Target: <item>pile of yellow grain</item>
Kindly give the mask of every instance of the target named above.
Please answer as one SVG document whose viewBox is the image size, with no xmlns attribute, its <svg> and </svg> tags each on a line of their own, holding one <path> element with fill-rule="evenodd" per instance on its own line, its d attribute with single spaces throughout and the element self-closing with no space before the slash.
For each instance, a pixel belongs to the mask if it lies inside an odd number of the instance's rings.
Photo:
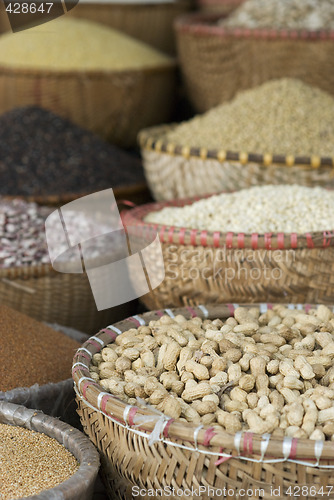
<svg viewBox="0 0 334 500">
<path fill-rule="evenodd" d="M 120 32 L 89 20 L 60 18 L 39 26 L 16 33 L 6 33 L 0 37 L 0 65 L 12 68 L 47 69 L 63 71 L 72 70 L 97 70 L 116 71 L 149 68 L 171 64 L 173 60 L 155 49 Z"/>
</svg>

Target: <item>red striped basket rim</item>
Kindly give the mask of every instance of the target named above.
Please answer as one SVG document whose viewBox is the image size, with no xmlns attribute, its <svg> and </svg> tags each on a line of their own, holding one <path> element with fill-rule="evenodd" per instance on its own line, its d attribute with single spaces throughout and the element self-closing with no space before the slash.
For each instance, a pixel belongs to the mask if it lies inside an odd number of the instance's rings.
<svg viewBox="0 0 334 500">
<path fill-rule="evenodd" d="M 217 21 L 224 16 L 214 13 L 192 13 L 178 17 L 174 24 L 175 30 L 180 33 L 185 33 L 202 36 L 214 36 L 223 38 L 227 37 L 264 39 L 273 40 L 277 39 L 315 41 L 334 40 L 334 30 L 326 30 L 312 31 L 304 29 L 300 30 L 293 29 L 259 28 L 254 29 L 238 27 L 234 28 L 229 28 L 217 25 Z"/>
<path fill-rule="evenodd" d="M 300 234 L 294 233 L 267 233 L 263 234 L 257 233 L 251 233 L 253 234 L 216 231 L 209 231 L 198 229 L 172 226 L 145 222 L 144 219 L 149 213 L 161 210 L 166 207 L 182 207 L 212 196 L 212 193 L 207 195 L 184 199 L 145 204 L 122 213 L 122 217 L 125 227 L 137 227 L 141 235 L 144 232 L 151 235 L 158 233 L 161 242 L 168 244 L 201 246 L 215 248 L 264 250 L 284 250 L 308 248 L 308 249 L 334 247 L 334 230 L 330 230 Z"/>
<path fill-rule="evenodd" d="M 90 377 L 89 368 L 93 355 L 100 352 L 103 348 L 115 340 L 117 336 L 128 329 L 148 324 L 152 320 L 158 320 L 162 315 L 167 314 L 172 317 L 180 313 L 189 319 L 195 317 L 208 318 L 227 317 L 232 316 L 236 307 L 261 307 L 263 312 L 272 308 L 274 304 L 251 304 L 212 304 L 181 308 L 152 311 L 131 317 L 103 329 L 84 343 L 77 351 L 73 359 L 72 374 L 77 395 L 81 399 L 99 414 L 102 414 L 131 431 L 133 429 L 150 433 L 155 425 L 150 418 L 146 423 L 136 423 L 135 418 L 139 416 L 150 416 L 155 415 L 150 408 L 141 408 L 129 405 L 117 397 L 107 392 L 96 382 Z M 273 458 L 273 449 L 280 448 L 280 458 L 284 456 L 285 460 L 294 461 L 298 459 L 307 461 L 308 465 L 316 466 L 320 459 L 317 455 L 315 442 L 306 439 L 288 438 L 292 446 L 287 457 L 283 452 L 286 438 L 270 437 L 267 452 L 263 452 L 261 446 L 264 436 L 254 434 L 248 431 L 242 431 L 241 447 L 238 454 L 233 454 L 229 458 L 242 458 L 247 460 L 248 456 L 253 454 L 264 457 Z M 169 439 L 169 444 L 174 445 L 172 440 L 181 443 L 177 440 L 187 440 L 184 433 L 185 425 L 194 435 L 188 442 L 196 444 L 192 451 L 204 451 L 212 446 L 221 450 L 218 455 L 223 451 L 220 447 L 235 450 L 235 435 L 224 430 L 217 430 L 207 426 L 201 426 L 191 423 L 185 424 L 166 416 L 167 423 L 161 431 L 160 441 Z M 334 461 L 334 450 L 332 442 L 322 442 L 320 454 L 322 460 Z M 300 304 L 282 304 L 290 308 L 308 312 L 312 307 L 316 308 L 320 305 Z M 248 441 L 251 437 L 251 448 Z M 240 457 L 240 452 L 245 455 Z"/>
</svg>

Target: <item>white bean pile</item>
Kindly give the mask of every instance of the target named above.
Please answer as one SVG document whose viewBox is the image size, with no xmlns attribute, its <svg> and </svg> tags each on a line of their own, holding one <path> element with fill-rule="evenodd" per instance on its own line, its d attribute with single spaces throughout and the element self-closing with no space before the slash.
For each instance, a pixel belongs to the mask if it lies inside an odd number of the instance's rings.
<svg viewBox="0 0 334 500">
<path fill-rule="evenodd" d="M 330 230 L 334 229 L 334 192 L 319 187 L 311 188 L 294 185 L 269 185 L 254 187 L 231 193 L 225 193 L 213 196 L 183 207 L 167 207 L 159 211 L 152 212 L 145 218 L 147 222 L 181 227 L 185 227 L 211 231 L 255 233 L 278 232 L 291 232 L 302 233 L 315 231 Z"/>
<path fill-rule="evenodd" d="M 270 28 L 305 29 L 313 31 L 334 29 L 334 0 L 248 0 L 237 9 L 226 19 L 222 20 L 220 24 L 227 27 L 266 28 Z"/>
</svg>

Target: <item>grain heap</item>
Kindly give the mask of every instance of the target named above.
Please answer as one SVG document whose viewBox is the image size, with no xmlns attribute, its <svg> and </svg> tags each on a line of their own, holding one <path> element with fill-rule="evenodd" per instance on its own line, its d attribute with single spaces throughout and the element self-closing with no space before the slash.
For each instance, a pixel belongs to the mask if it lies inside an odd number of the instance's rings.
<svg viewBox="0 0 334 500">
<path fill-rule="evenodd" d="M 67 194 L 83 194 L 112 187 L 123 186 L 144 182 L 143 170 L 140 161 L 114 146 L 108 144 L 93 134 L 46 110 L 36 107 L 26 107 L 12 110 L 0 116 L 0 174 L 1 178 L 0 187 L 0 194 L 9 195 L 36 196 Z"/>
<path fill-rule="evenodd" d="M 54 439 L 47 436 L 21 427 L 17 427 L 0 423 L 0 496 L 1 500 L 12 500 L 38 494 L 43 491 L 54 487 L 68 479 L 78 470 L 78 463 L 73 455 Z"/>
<path fill-rule="evenodd" d="M 46 384 L 51 382 L 56 383 L 71 377 L 71 367 L 73 355 L 80 345 L 79 343 L 59 332 L 11 308 L 0 305 L 0 335 L 2 344 L 0 362 L 0 391 L 7 391 L 19 387 L 30 387 L 36 383 L 40 385 Z"/>
<path fill-rule="evenodd" d="M 221 26 L 230 27 L 261 28 L 296 29 L 301 30 L 305 29 L 313 31 L 334 29 L 334 0 L 248 0 L 237 9 L 227 18 L 220 22 Z"/>
<path fill-rule="evenodd" d="M 334 313 L 323 305 L 306 313 L 277 305 L 261 315 L 259 308 L 236 308 L 234 315 L 226 320 L 203 320 L 197 317 L 189 320 L 179 314 L 173 319 L 167 315 L 138 328 L 132 328 L 116 337 L 115 343 L 110 344 L 94 355 L 90 367 L 91 377 L 112 394 L 132 405 L 140 405 L 139 398 L 171 417 L 196 424 L 219 425 L 231 433 L 246 429 L 258 434 L 271 433 L 275 436 L 286 436 L 319 440 L 334 439 L 334 368 L 332 364 L 334 349 Z"/>
<path fill-rule="evenodd" d="M 116 71 L 131 70 L 164 66 L 170 66 L 172 59 L 153 48 L 120 32 L 91 21 L 78 19 L 70 19 L 63 17 L 30 29 L 13 34 L 8 32 L 0 37 L 0 65 L 10 68 L 41 69 L 56 71 Z"/>
<path fill-rule="evenodd" d="M 303 233 L 315 231 L 332 230 L 334 226 L 334 192 L 318 187 L 312 188 L 295 185 L 270 185 L 254 187 L 231 193 L 224 193 L 212 196 L 182 207 L 166 207 L 159 211 L 151 212 L 146 216 L 145 221 L 151 223 L 213 231 L 250 233 L 287 232 Z"/>
<path fill-rule="evenodd" d="M 252 153 L 267 153 L 289 155 L 302 155 L 334 156 L 334 98 L 325 92 L 295 79 L 286 78 L 267 82 L 256 88 L 241 92 L 231 101 L 223 104 L 178 126 L 166 134 L 163 138 L 171 143 L 180 145 Z"/>
</svg>

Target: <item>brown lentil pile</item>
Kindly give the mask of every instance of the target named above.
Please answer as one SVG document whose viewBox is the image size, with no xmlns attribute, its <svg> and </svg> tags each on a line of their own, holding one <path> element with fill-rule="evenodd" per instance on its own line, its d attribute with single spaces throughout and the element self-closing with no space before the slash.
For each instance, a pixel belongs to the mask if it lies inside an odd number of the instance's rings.
<svg viewBox="0 0 334 500">
<path fill-rule="evenodd" d="M 248 429 L 252 432 L 261 434 L 270 433 L 276 436 L 286 436 L 316 440 L 334 440 L 334 314 L 328 307 L 321 305 L 306 312 L 276 304 L 271 310 L 262 311 L 257 307 L 247 308 L 239 307 L 235 309 L 234 316 L 227 319 L 204 320 L 196 317 L 189 320 L 180 314 L 172 318 L 167 315 L 138 328 L 132 328 L 116 337 L 115 343 L 110 344 L 94 355 L 90 367 L 91 377 L 112 394 L 132 405 L 141 406 L 139 398 L 172 418 L 187 422 L 221 427 L 232 433 Z"/>
<path fill-rule="evenodd" d="M 54 439 L 40 433 L 23 428 L 0 423 L 0 500 L 12 500 L 38 494 L 43 491 L 54 487 L 68 479 L 78 470 L 79 466 L 74 456 Z"/>
<path fill-rule="evenodd" d="M 313 31 L 334 29 L 334 0 L 247 0 L 228 17 L 220 22 L 221 26 L 231 27 L 262 28 L 297 29 L 305 29 Z"/>
<path fill-rule="evenodd" d="M 8 195 L 39 196 L 67 194 L 84 194 L 100 190 L 145 182 L 141 161 L 135 156 L 125 152 L 114 146 L 106 143 L 94 134 L 79 127 L 49 111 L 36 107 L 25 107 L 12 110 L 0 116 L 0 194 Z"/>
<path fill-rule="evenodd" d="M 0 371 L 0 391 L 7 391 L 19 387 L 30 387 L 36 383 L 40 385 L 52 382 L 56 383 L 71 377 L 71 371 L 73 355 L 81 345 L 76 341 L 42 323 L 6 306 L 0 305 L 0 336 L 1 340 Z"/>
<path fill-rule="evenodd" d="M 325 92 L 295 79 L 284 78 L 267 82 L 256 88 L 241 92 L 231 101 L 223 104 L 176 127 L 162 138 L 173 144 L 250 153 L 266 153 L 303 156 L 307 155 L 330 156 L 334 155 L 334 98 Z"/>
</svg>

